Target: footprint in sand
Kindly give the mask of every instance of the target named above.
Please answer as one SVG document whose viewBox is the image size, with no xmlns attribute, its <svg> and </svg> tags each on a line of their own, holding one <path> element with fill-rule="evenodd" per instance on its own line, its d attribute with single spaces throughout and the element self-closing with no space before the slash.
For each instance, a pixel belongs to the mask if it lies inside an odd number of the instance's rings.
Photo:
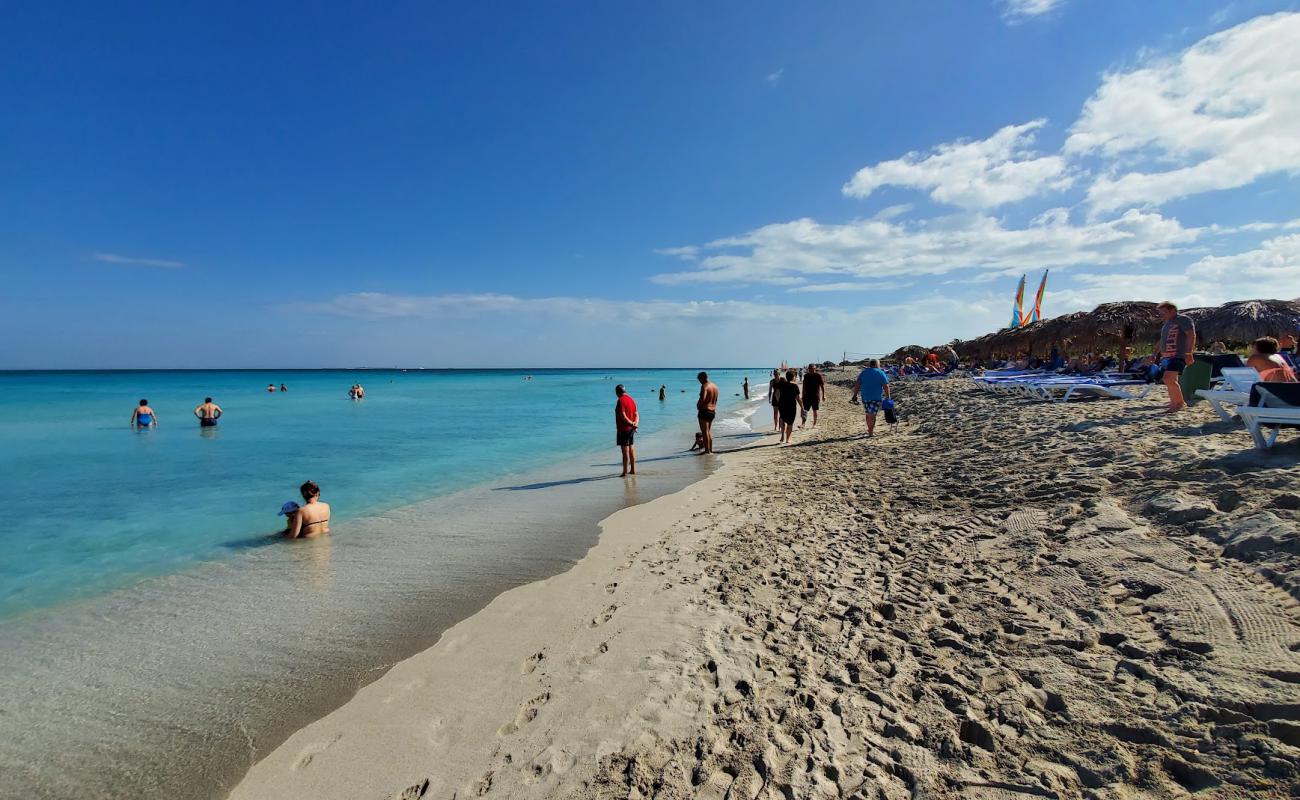
<svg viewBox="0 0 1300 800">
<path fill-rule="evenodd" d="M 612 604 L 605 609 L 596 617 L 591 620 L 589 627 L 597 627 L 606 623 L 612 618 L 619 607 L 618 604 Z"/>
<path fill-rule="evenodd" d="M 498 735 L 505 736 L 513 733 L 536 718 L 540 710 L 550 699 L 550 692 L 545 692 L 528 701 L 521 706 L 513 721 L 505 724 L 498 729 Z"/>
<path fill-rule="evenodd" d="M 338 734 L 326 742 L 320 742 L 307 746 L 300 755 L 299 759 L 295 763 L 292 768 L 294 770 L 302 769 L 308 767 L 312 763 L 314 756 L 323 752 L 328 749 L 341 740 L 343 734 Z"/>
<path fill-rule="evenodd" d="M 395 800 L 418 800 L 424 797 L 430 785 L 430 780 L 426 777 L 418 783 L 408 787 L 395 796 Z"/>
<path fill-rule="evenodd" d="M 609 650 L 608 642 L 602 642 L 589 653 L 583 656 L 577 657 L 577 662 L 581 664 L 589 664 L 594 661 Z"/>
<path fill-rule="evenodd" d="M 720 771 L 711 774 L 699 789 L 695 795 L 697 799 L 720 800 L 729 796 L 730 791 L 737 778 L 728 772 Z"/>
<path fill-rule="evenodd" d="M 521 667 L 521 673 L 525 675 L 533 673 L 545 658 L 545 651 L 539 651 L 525 659 Z"/>
<path fill-rule="evenodd" d="M 619 584 L 616 582 L 611 582 L 604 587 L 606 593 L 613 594 L 617 588 Z"/>
</svg>

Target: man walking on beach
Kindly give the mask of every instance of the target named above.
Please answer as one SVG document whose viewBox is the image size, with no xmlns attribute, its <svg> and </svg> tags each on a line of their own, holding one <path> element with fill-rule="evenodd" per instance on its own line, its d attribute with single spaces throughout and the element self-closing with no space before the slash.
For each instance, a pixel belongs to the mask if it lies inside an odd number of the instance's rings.
<svg viewBox="0 0 1300 800">
<path fill-rule="evenodd" d="M 201 427 L 213 427 L 217 425 L 218 419 L 222 416 L 223 412 L 219 405 L 215 404 L 211 397 L 206 397 L 204 403 L 194 409 L 194 414 L 198 419 Z"/>
<path fill-rule="evenodd" d="M 1157 309 L 1164 321 L 1160 334 L 1161 352 L 1160 366 L 1163 370 L 1163 381 L 1168 391 L 1169 405 L 1165 413 L 1170 414 L 1180 411 L 1187 406 L 1180 385 L 1181 374 L 1192 360 L 1196 341 L 1195 325 L 1189 317 L 1179 314 L 1176 305 L 1168 300 L 1157 305 Z"/>
<path fill-rule="evenodd" d="M 778 410 L 780 421 L 780 442 L 789 444 L 791 437 L 796 415 L 803 407 L 800 388 L 796 381 L 797 375 L 795 369 L 788 369 L 785 375 L 785 381 L 777 384 L 778 398 Z"/>
<path fill-rule="evenodd" d="M 749 399 L 749 384 L 747 376 L 744 379 L 742 387 L 743 391 L 744 399 L 747 400 Z"/>
<path fill-rule="evenodd" d="M 880 360 L 870 359 L 866 368 L 861 371 L 854 384 L 853 395 L 854 400 L 860 399 L 864 409 L 868 437 L 874 436 L 874 429 L 877 415 L 880 411 L 883 400 L 892 396 L 888 377 L 880 367 Z"/>
<path fill-rule="evenodd" d="M 703 453 L 713 453 L 713 444 L 712 425 L 716 415 L 716 408 L 719 396 L 718 386 L 709 381 L 707 373 L 702 371 L 697 377 L 701 385 L 700 395 L 697 401 L 697 415 L 701 433 L 704 439 Z"/>
<path fill-rule="evenodd" d="M 769 383 L 768 401 L 772 408 L 774 426 L 774 430 L 780 431 L 780 422 L 778 406 L 778 386 L 782 381 L 779 371 L 774 369 L 772 372 L 772 377 Z"/>
<path fill-rule="evenodd" d="M 820 404 L 825 398 L 825 391 L 824 378 L 818 371 L 815 365 L 809 364 L 804 374 L 802 385 L 802 395 L 803 419 L 806 420 L 808 413 L 811 412 L 813 428 L 817 425 Z M 802 420 L 800 427 L 804 427 Z"/>
<path fill-rule="evenodd" d="M 616 442 L 620 449 L 622 458 L 622 472 L 620 477 L 625 477 L 630 474 L 635 475 L 635 460 L 634 435 L 639 424 L 639 416 L 635 402 L 626 392 L 623 385 L 619 384 L 614 388 L 617 399 L 615 408 L 616 430 Z"/>
</svg>

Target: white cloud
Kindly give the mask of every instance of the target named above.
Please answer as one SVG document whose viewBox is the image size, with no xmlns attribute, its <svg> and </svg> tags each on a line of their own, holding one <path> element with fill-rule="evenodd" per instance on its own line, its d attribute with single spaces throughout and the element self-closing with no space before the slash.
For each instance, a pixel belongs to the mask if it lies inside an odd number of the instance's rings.
<svg viewBox="0 0 1300 800">
<path fill-rule="evenodd" d="M 842 187 L 845 195 L 865 198 L 881 187 L 890 185 L 931 191 L 930 196 L 934 201 L 971 209 L 985 209 L 1016 202 L 1041 193 L 1069 188 L 1073 181 L 1061 156 L 1038 156 L 1030 149 L 1036 132 L 1046 121 L 1040 118 L 1024 124 L 1005 127 L 986 139 L 973 141 L 962 140 L 940 145 L 928 153 L 910 152 L 901 158 L 862 168 Z"/>
<path fill-rule="evenodd" d="M 678 302 L 665 300 L 633 301 L 570 297 L 528 298 L 502 294 L 408 295 L 366 292 L 341 295 L 327 301 L 279 306 L 278 310 L 369 320 L 368 326 L 346 323 L 358 336 L 379 337 L 391 358 L 404 357 L 416 363 L 427 363 L 431 347 L 442 353 L 450 336 L 464 345 L 446 355 L 447 363 L 474 363 L 472 349 L 503 335 L 499 315 L 510 316 L 511 357 L 518 363 L 555 364 L 557 342 L 584 341 L 584 356 L 590 360 L 612 359 L 626 365 L 680 363 L 683 357 L 715 358 L 718 347 L 726 347 L 734 363 L 771 363 L 786 357 L 793 363 L 839 356 L 840 350 L 886 352 L 908 343 L 937 344 L 930 339 L 939 331 L 943 340 L 977 335 L 997 326 L 1005 316 L 1005 298 L 986 296 L 960 299 L 941 293 L 904 302 L 843 308 L 739 301 Z M 520 327 L 537 335 L 518 337 Z"/>
<path fill-rule="evenodd" d="M 891 290 L 909 287 L 912 283 L 898 282 L 838 282 L 834 283 L 814 284 L 803 285 L 785 290 L 790 293 L 824 293 Z"/>
<path fill-rule="evenodd" d="M 1137 266 L 1191 252 L 1198 239 L 1229 234 L 1295 230 L 1296 222 L 1252 222 L 1234 227 L 1190 227 L 1148 206 L 1195 192 L 1236 187 L 1273 173 L 1300 173 L 1300 15 L 1281 14 L 1259 18 L 1207 38 L 1168 60 L 1147 60 L 1140 68 L 1108 74 L 1082 111 L 1060 153 L 1046 156 L 1033 151 L 1034 136 L 1046 123 L 1041 119 L 1005 127 L 985 140 L 953 142 L 860 169 L 841 189 L 846 196 L 867 197 L 885 185 L 927 190 L 934 201 L 958 206 L 969 211 L 919 220 L 901 219 L 910 207 L 890 206 L 869 219 L 829 225 L 806 218 L 772 224 L 702 245 L 661 251 L 690 260 L 690 268 L 654 277 L 661 284 L 781 284 L 798 293 L 833 291 L 865 281 L 963 271 L 962 281 L 977 281 L 1003 271 L 1044 268 Z M 1084 170 L 1086 159 L 1100 160 L 1102 173 L 1087 190 L 1093 217 L 1074 224 L 1067 208 L 1050 208 L 1019 228 L 983 211 L 1068 187 Z M 1017 13 L 1047 13 L 1055 3 L 1025 4 Z M 1116 289 L 1109 300 L 1124 296 Z"/>
<path fill-rule="evenodd" d="M 93 260 L 101 262 L 121 265 L 144 266 L 158 268 L 182 268 L 187 265 L 180 261 L 145 258 L 128 257 L 110 253 L 96 253 L 91 256 Z"/>
<path fill-rule="evenodd" d="M 1065 0 L 1003 0 L 1003 19 L 1010 24 L 1017 24 L 1040 17 L 1063 5 Z"/>
<path fill-rule="evenodd" d="M 889 220 L 900 216 L 912 210 L 913 206 L 910 204 L 899 204 L 885 207 L 876 213 L 873 218 L 879 220 Z"/>
<path fill-rule="evenodd" d="M 696 246 L 677 247 L 661 248 L 654 250 L 655 253 L 679 258 L 683 260 L 692 261 L 697 260 L 699 255 L 699 248 Z"/>
<path fill-rule="evenodd" d="M 1210 16 L 1210 24 L 1213 26 L 1218 26 L 1228 21 L 1236 12 L 1235 3 L 1230 3 Z"/>
<path fill-rule="evenodd" d="M 604 322 L 685 320 L 718 322 L 739 320 L 771 321 L 789 312 L 789 308 L 742 301 L 624 301 L 595 298 L 556 297 L 522 298 L 514 295 L 491 293 L 462 293 L 423 295 L 409 295 L 374 292 L 359 292 L 339 296 L 324 302 L 295 305 L 296 309 L 366 319 L 434 318 L 473 318 L 492 314 L 529 315 Z"/>
<path fill-rule="evenodd" d="M 811 278 L 872 279 L 914 275 L 935 275 L 966 268 L 989 270 L 1120 264 L 1164 258 L 1184 251 L 1205 229 L 1183 227 L 1177 220 L 1152 212 L 1132 210 L 1113 220 L 1072 225 L 1063 209 L 1044 213 L 1025 228 L 1008 228 L 995 218 L 982 215 L 958 215 L 902 224 L 876 219 L 826 225 L 807 219 L 769 225 L 735 237 L 718 240 L 699 248 L 705 255 L 691 271 L 659 275 L 653 280 L 663 284 L 700 283 L 759 283 L 787 285 Z"/>
<path fill-rule="evenodd" d="M 1203 39 L 1174 58 L 1155 60 L 1136 70 L 1106 74 L 1101 87 L 1086 103 L 1065 144 L 1064 152 L 1072 157 L 1094 154 L 1116 162 L 1110 173 L 1100 176 L 1086 192 L 1094 212 L 1104 212 L 1139 204 L 1156 204 L 1202 192 L 1241 187 L 1272 173 L 1300 173 L 1300 39 L 1300 14 L 1291 13 L 1260 17 Z M 1166 169 L 1136 168 L 1138 159 Z"/>
<path fill-rule="evenodd" d="M 1293 297 L 1300 289 L 1300 233 L 1267 240 L 1256 249 L 1232 255 L 1206 256 L 1190 266 L 1187 273 L 1190 280 L 1239 283 L 1249 285 L 1258 297 Z"/>
<path fill-rule="evenodd" d="M 1118 300 L 1173 301 L 1182 307 L 1213 306 L 1234 300 L 1267 298 L 1286 299 L 1294 297 L 1300 284 L 1300 235 L 1288 235 L 1263 242 L 1258 248 L 1232 255 L 1206 256 L 1177 271 L 1159 273 L 1138 271 L 1077 273 L 1072 276 L 1078 286 L 1049 292 L 1052 315 L 1079 310 L 1090 310 L 1100 303 Z"/>
<path fill-rule="evenodd" d="M 1216 227 L 1215 233 L 1230 234 L 1244 232 L 1265 232 L 1281 230 L 1290 230 L 1300 228 L 1300 219 L 1285 221 L 1265 221 L 1253 222 L 1231 227 Z"/>
<path fill-rule="evenodd" d="M 783 76 L 785 69 L 782 67 L 766 76 L 765 81 L 769 83 L 777 83 Z"/>
</svg>

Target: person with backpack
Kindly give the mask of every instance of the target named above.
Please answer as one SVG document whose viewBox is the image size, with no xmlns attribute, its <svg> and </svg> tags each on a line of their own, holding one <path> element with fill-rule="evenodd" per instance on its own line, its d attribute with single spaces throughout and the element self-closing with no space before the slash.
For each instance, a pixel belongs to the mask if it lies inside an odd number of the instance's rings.
<svg viewBox="0 0 1300 800">
<path fill-rule="evenodd" d="M 871 359 L 855 381 L 853 392 L 853 401 L 860 399 L 864 410 L 868 437 L 874 436 L 874 432 L 877 416 L 885 399 L 892 399 L 888 376 L 881 370 L 879 359 Z"/>
</svg>

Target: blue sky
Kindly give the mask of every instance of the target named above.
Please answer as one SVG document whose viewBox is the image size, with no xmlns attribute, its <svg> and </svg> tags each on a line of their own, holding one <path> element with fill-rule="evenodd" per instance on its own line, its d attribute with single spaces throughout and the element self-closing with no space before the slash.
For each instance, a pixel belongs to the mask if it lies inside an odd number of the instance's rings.
<svg viewBox="0 0 1300 800">
<path fill-rule="evenodd" d="M 9 4 L 0 14 L 0 271 L 0 368 L 82 367 L 726 365 L 829 358 L 978 334 L 1004 324 L 1018 276 L 1053 269 L 1045 311 L 1052 315 L 1118 299 L 1173 299 L 1190 304 L 1300 295 L 1300 16 L 1293 2 L 977 0 L 945 3 L 668 3 L 282 4 Z"/>
</svg>

